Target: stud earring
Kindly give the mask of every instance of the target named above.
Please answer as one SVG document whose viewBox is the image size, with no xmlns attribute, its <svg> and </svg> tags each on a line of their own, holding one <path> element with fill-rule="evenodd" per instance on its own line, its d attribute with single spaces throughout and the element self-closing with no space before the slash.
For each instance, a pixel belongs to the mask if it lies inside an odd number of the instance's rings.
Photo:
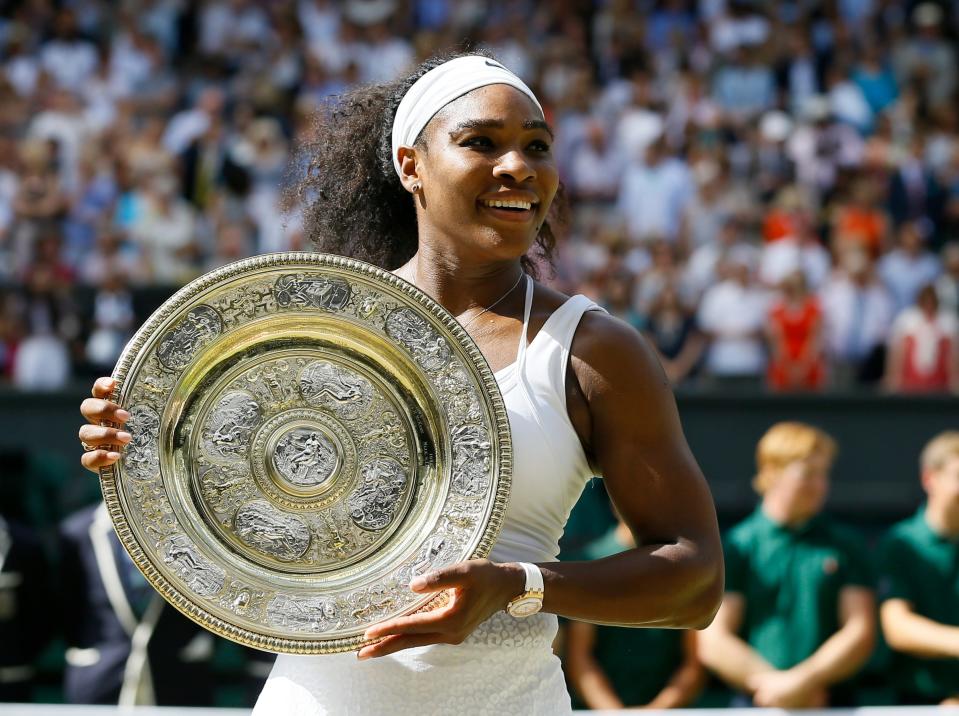
<svg viewBox="0 0 959 716">
<path fill-rule="evenodd" d="M 421 186 L 419 182 L 417 182 L 412 185 L 411 189 L 414 194 L 418 193 L 420 190 Z"/>
</svg>

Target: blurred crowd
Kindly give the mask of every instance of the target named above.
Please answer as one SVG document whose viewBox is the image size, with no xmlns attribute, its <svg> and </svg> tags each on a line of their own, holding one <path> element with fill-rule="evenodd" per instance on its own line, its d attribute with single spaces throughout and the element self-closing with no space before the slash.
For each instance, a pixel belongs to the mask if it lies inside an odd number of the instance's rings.
<svg viewBox="0 0 959 716">
<path fill-rule="evenodd" d="M 573 0 L 562 3 L 478 0 L 205 0 L 34 0 L 7 5 L 0 31 L 0 377 L 24 389 L 56 389 L 73 377 L 109 372 L 126 339 L 154 306 L 142 297 L 164 295 L 205 271 L 253 253 L 306 248 L 296 207 L 282 208 L 283 188 L 298 175 L 290 153 L 311 131 L 310 114 L 353 84 L 391 79 L 438 50 L 467 46 L 487 47 L 535 88 L 557 133 L 554 149 L 571 205 L 553 281 L 564 290 L 586 293 L 650 336 L 675 384 L 752 386 L 791 391 L 870 386 L 898 392 L 959 392 L 959 96 L 957 86 L 958 3 L 898 0 Z"/>
</svg>

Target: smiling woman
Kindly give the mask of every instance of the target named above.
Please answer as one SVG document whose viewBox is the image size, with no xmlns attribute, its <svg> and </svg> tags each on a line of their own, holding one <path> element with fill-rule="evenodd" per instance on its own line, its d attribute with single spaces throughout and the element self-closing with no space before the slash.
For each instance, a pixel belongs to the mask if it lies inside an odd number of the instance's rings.
<svg viewBox="0 0 959 716">
<path fill-rule="evenodd" d="M 494 370 L 509 418 L 513 448 L 512 489 L 501 532 L 488 560 L 472 560 L 418 576 L 409 585 L 417 593 L 448 591 L 450 599 L 443 608 L 383 622 L 366 631 L 371 642 L 357 655 L 279 656 L 257 706 L 256 714 L 411 714 L 434 713 L 562 714 L 571 712 L 560 663 L 551 650 L 559 615 L 595 623 L 701 629 L 711 621 L 722 594 L 723 566 L 715 512 L 706 483 L 686 443 L 669 386 L 651 348 L 631 327 L 609 316 L 586 296 L 568 297 L 536 282 L 534 253 L 549 262 L 555 244 L 549 221 L 560 186 L 549 128 L 537 97 L 520 79 L 490 57 L 472 54 L 428 61 L 405 80 L 353 90 L 319 117 L 315 143 L 304 148 L 311 169 L 296 194 L 308 203 L 305 226 L 318 249 L 375 262 L 418 286 L 461 320 Z M 597 561 L 557 563 L 558 543 L 567 518 L 588 479 L 601 473 L 619 513 L 634 535 L 637 547 Z M 90 422 L 79 431 L 88 448 L 82 463 L 92 470 L 117 461 L 119 454 L 102 447 L 129 442 L 129 433 L 98 426 L 104 420 L 123 422 L 130 415 L 107 400 L 113 384 L 102 378 L 81 410 Z"/>
</svg>

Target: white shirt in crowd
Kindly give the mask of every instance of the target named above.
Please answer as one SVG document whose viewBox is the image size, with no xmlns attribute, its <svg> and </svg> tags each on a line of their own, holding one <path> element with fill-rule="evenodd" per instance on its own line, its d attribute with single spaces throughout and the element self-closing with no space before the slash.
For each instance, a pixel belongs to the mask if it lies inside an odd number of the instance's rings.
<svg viewBox="0 0 959 716">
<path fill-rule="evenodd" d="M 53 77 L 57 84 L 62 88 L 77 92 L 82 91 L 87 80 L 93 76 L 97 69 L 99 60 L 96 48 L 91 42 L 82 39 L 68 40 L 55 39 L 46 43 L 42 48 L 40 53 L 41 65 L 46 72 Z"/>
<path fill-rule="evenodd" d="M 877 346 L 885 342 L 894 314 L 893 301 L 885 287 L 877 282 L 871 282 L 864 287 L 854 283 L 844 272 L 836 272 L 826 283 L 819 294 L 824 316 L 824 331 L 827 349 L 832 356 L 841 360 L 856 361 L 863 359 Z"/>
<path fill-rule="evenodd" d="M 920 289 L 926 285 L 935 282 L 941 271 L 940 260 L 930 252 L 923 252 L 917 255 L 912 255 L 900 249 L 895 249 L 881 258 L 877 266 L 879 276 L 891 293 L 897 312 L 912 305 Z"/>
<path fill-rule="evenodd" d="M 913 349 L 910 355 L 913 367 L 918 374 L 927 375 L 935 373 L 945 339 L 951 346 L 952 356 L 959 342 L 959 318 L 947 311 L 940 310 L 932 321 L 919 307 L 913 306 L 902 311 L 896 318 L 891 328 L 889 340 L 890 345 L 901 344 L 907 337 L 913 340 Z"/>
<path fill-rule="evenodd" d="M 761 334 L 769 307 L 769 298 L 766 292 L 754 286 L 744 286 L 735 280 L 726 280 L 707 290 L 700 305 L 698 318 L 701 329 L 713 337 L 706 358 L 706 369 L 709 374 L 717 376 L 759 376 L 764 369 L 766 358 Z"/>
<path fill-rule="evenodd" d="M 674 158 L 667 158 L 654 165 L 639 163 L 630 164 L 625 171 L 617 202 L 619 214 L 625 220 L 628 235 L 635 241 L 661 238 L 671 242 L 676 240 L 680 229 L 683 212 L 694 192 L 694 185 L 686 163 Z"/>
<path fill-rule="evenodd" d="M 769 287 L 776 287 L 788 276 L 797 270 L 802 270 L 810 290 L 818 290 L 828 277 L 831 269 L 831 259 L 827 249 L 816 243 L 802 243 L 793 237 L 786 237 L 764 245 L 761 252 L 758 272 L 760 280 Z"/>
</svg>

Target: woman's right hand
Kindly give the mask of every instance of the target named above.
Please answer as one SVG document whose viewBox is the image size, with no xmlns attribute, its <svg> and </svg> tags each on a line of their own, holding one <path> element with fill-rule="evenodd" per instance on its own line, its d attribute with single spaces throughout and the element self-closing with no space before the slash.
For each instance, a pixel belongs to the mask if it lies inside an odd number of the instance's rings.
<svg viewBox="0 0 959 716">
<path fill-rule="evenodd" d="M 112 395 L 115 385 L 115 379 L 108 377 L 100 377 L 93 384 L 92 397 L 83 401 L 80 410 L 88 422 L 79 429 L 79 440 L 86 444 L 81 460 L 83 467 L 97 473 L 100 468 L 112 465 L 120 458 L 119 449 L 131 440 L 131 434 L 121 429 L 123 424 L 130 417 L 128 412 L 108 399 Z M 101 425 L 103 421 L 121 426 L 116 428 Z M 89 445 L 94 449 L 86 449 Z"/>
</svg>

